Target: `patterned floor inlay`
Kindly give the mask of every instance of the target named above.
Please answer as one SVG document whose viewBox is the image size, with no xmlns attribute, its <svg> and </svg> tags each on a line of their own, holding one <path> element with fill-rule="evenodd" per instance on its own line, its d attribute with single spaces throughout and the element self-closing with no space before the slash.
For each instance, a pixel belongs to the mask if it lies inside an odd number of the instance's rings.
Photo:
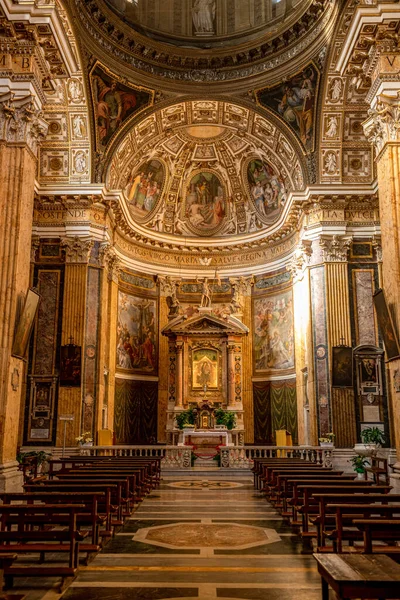
<svg viewBox="0 0 400 600">
<path fill-rule="evenodd" d="M 163 525 L 150 528 L 142 528 L 135 535 L 133 539 L 144 543 L 152 544 L 168 548 L 205 548 L 234 549 L 239 550 L 281 541 L 280 537 L 275 530 L 233 523 L 227 524 L 198 524 L 177 523 L 170 525 Z"/>
<path fill-rule="evenodd" d="M 214 490 L 223 489 L 228 489 L 239 488 L 244 486 L 244 484 L 236 482 L 219 481 L 207 480 L 191 480 L 189 481 L 181 481 L 167 484 L 168 487 L 189 489 L 195 490 L 200 489 Z"/>
</svg>

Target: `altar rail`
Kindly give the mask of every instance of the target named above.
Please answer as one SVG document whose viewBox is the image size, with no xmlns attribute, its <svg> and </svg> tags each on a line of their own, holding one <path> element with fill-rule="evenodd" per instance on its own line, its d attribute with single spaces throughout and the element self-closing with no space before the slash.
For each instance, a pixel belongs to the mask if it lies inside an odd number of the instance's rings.
<svg viewBox="0 0 400 600">
<path fill-rule="evenodd" d="M 329 467 L 332 463 L 332 448 L 323 448 L 319 446 L 296 447 L 290 446 L 231 446 L 229 447 L 221 447 L 220 451 L 221 457 L 220 464 L 222 469 L 248 470 L 252 469 L 254 458 L 269 458 L 283 456 L 295 458 Z M 119 445 L 117 446 L 94 446 L 81 448 L 81 454 L 91 455 L 122 456 L 163 457 L 162 465 L 164 469 L 172 470 L 177 469 L 191 469 L 191 462 L 192 446 L 141 446 Z"/>
</svg>

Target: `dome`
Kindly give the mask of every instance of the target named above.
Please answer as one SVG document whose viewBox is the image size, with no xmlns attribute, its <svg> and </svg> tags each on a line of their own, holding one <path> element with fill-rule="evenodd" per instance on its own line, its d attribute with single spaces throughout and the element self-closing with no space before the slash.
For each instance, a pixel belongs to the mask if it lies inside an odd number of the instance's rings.
<svg viewBox="0 0 400 600">
<path fill-rule="evenodd" d="M 253 0 L 181 0 L 177 2 L 173 0 L 105 0 L 106 4 L 126 22 L 137 31 L 154 39 L 165 41 L 175 45 L 202 47 L 209 47 L 232 44 L 268 34 L 275 34 L 301 15 L 310 4 L 309 0 L 261 0 L 257 2 Z"/>
</svg>

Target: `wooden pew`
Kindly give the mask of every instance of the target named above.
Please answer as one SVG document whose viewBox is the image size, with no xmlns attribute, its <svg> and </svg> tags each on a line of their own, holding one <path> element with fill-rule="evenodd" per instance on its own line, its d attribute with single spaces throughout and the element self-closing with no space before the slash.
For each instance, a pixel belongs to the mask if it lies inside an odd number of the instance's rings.
<svg viewBox="0 0 400 600">
<path fill-rule="evenodd" d="M 272 465 L 274 464 L 277 466 L 294 466 L 299 465 L 310 466 L 316 465 L 316 463 L 312 463 L 301 459 L 295 459 L 285 458 L 256 458 L 254 459 L 252 471 L 254 476 L 254 485 L 256 489 L 260 489 L 261 485 L 261 477 L 263 474 L 263 466 L 268 464 Z M 317 465 L 321 467 L 323 465 Z"/>
<path fill-rule="evenodd" d="M 362 493 L 381 493 L 388 494 L 391 488 L 390 486 L 376 486 L 371 482 L 361 481 L 354 481 L 342 482 L 337 485 L 320 485 L 316 484 L 312 485 L 294 484 L 294 496 L 290 502 L 294 512 L 293 517 L 299 513 L 302 515 L 302 523 L 301 521 L 302 530 L 301 535 L 304 537 L 315 537 L 317 533 L 309 532 L 309 518 L 311 514 L 318 514 L 318 502 L 313 496 L 313 494 L 324 493 L 337 493 L 341 494 Z M 296 524 L 294 517 L 293 524 Z"/>
<path fill-rule="evenodd" d="M 381 552 L 388 554 L 400 553 L 400 546 L 389 546 L 379 547 L 373 546 L 372 541 L 395 542 L 400 542 L 400 519 L 354 519 L 353 524 L 363 533 L 364 545 L 364 553 L 369 554 L 377 552 Z"/>
<path fill-rule="evenodd" d="M 329 484 L 329 481 L 336 485 L 341 482 L 350 482 L 355 480 L 354 475 L 328 475 L 316 476 L 308 475 L 299 477 L 291 475 L 280 476 L 282 490 L 280 493 L 280 498 L 282 501 L 282 508 L 281 513 L 284 518 L 291 518 L 292 512 L 288 510 L 288 502 L 293 496 L 294 486 L 299 485 L 316 484 L 320 483 Z"/>
<path fill-rule="evenodd" d="M 33 576 L 46 577 L 61 577 L 61 589 L 67 581 L 75 577 L 78 567 L 79 544 L 86 538 L 87 532 L 78 530 L 77 521 L 77 513 L 84 507 L 78 504 L 34 505 L 4 505 L 0 506 L 0 552 L 10 553 L 39 553 L 41 561 L 46 552 L 57 552 L 68 553 L 68 567 L 54 566 L 43 566 L 39 563 L 32 566 L 13 565 L 4 569 L 5 587 L 12 587 L 14 576 L 29 577 Z M 63 529 L 49 529 L 48 525 L 52 527 L 61 525 Z M 17 525 L 17 530 L 11 530 L 11 527 Z M 40 527 L 39 529 L 32 529 L 33 525 Z"/>
<path fill-rule="evenodd" d="M 335 513 L 327 507 L 331 504 L 373 504 L 373 503 L 385 505 L 391 502 L 400 502 L 400 494 L 388 494 L 382 491 L 376 490 L 376 486 L 370 486 L 367 491 L 351 492 L 340 493 L 323 490 L 322 492 L 314 492 L 313 497 L 318 504 L 318 509 L 315 515 L 311 520 L 317 529 L 317 546 L 323 548 L 325 544 L 325 537 L 324 533 L 330 523 L 334 522 L 335 517 Z"/>
<path fill-rule="evenodd" d="M 281 467 L 274 465 L 263 465 L 263 474 L 261 477 L 261 481 L 264 485 L 261 491 L 268 491 L 270 485 L 274 485 L 276 482 L 276 478 L 279 473 L 288 474 L 292 473 L 293 475 L 300 474 L 298 475 L 317 474 L 323 474 L 331 472 L 331 469 L 320 467 L 312 467 L 310 468 L 302 466 Z"/>
<path fill-rule="evenodd" d="M 400 566 L 387 556 L 322 554 L 314 554 L 322 582 L 322 600 L 329 600 L 329 585 L 334 590 L 339 600 L 358 598 L 369 599 L 394 599 L 399 597 L 400 581 Z"/>
</svg>

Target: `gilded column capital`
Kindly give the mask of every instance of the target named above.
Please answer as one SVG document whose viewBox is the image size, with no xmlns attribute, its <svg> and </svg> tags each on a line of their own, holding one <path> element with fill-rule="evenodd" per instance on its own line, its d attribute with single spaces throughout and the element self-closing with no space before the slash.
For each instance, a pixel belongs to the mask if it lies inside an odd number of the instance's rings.
<svg viewBox="0 0 400 600">
<path fill-rule="evenodd" d="M 400 142 L 400 91 L 396 97 L 394 97 L 382 94 L 378 96 L 376 106 L 368 111 L 368 119 L 362 123 L 365 135 L 370 142 L 375 146 L 376 152 L 378 156 L 387 143 Z"/>
<path fill-rule="evenodd" d="M 294 284 L 295 283 L 303 280 L 306 268 L 309 266 L 312 253 L 312 242 L 308 240 L 303 240 L 299 246 L 296 249 L 289 264 L 285 268 L 291 273 Z"/>
<path fill-rule="evenodd" d="M 78 237 L 72 238 L 65 238 L 61 240 L 61 245 L 65 252 L 66 263 L 73 263 L 84 264 L 88 263 L 91 250 L 93 246 L 94 242 L 91 240 L 82 239 Z"/>
<path fill-rule="evenodd" d="M 48 127 L 48 123 L 43 117 L 43 112 L 35 108 L 34 97 L 29 94 L 21 98 L 16 98 L 10 91 L 0 95 L 0 140 L 4 141 L 9 144 L 24 145 L 28 146 L 33 153 L 37 155 L 39 144 L 46 138 Z"/>
<path fill-rule="evenodd" d="M 346 262 L 348 257 L 348 253 L 351 243 L 352 239 L 349 237 L 345 238 L 341 236 L 334 235 L 332 236 L 327 236 L 321 237 L 319 242 L 322 249 L 324 262 Z"/>
<path fill-rule="evenodd" d="M 108 273 L 108 280 L 118 284 L 121 269 L 120 260 L 116 253 L 115 249 L 110 243 L 106 243 L 101 246 L 100 251 L 100 261 L 101 265 L 107 269 Z"/>
</svg>

